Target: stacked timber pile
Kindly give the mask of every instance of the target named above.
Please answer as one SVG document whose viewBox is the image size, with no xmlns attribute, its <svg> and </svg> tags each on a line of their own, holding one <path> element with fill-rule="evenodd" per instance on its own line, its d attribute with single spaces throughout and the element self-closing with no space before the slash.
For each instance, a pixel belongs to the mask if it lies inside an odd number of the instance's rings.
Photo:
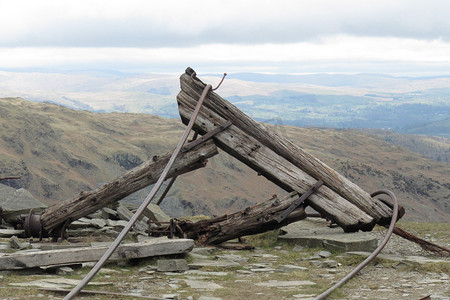
<svg viewBox="0 0 450 300">
<path fill-rule="evenodd" d="M 207 94 L 193 129 L 201 135 L 214 132 L 213 140 L 218 147 L 238 159 L 288 192 L 301 195 L 310 190 L 314 185 L 321 180 L 324 184 L 311 194 L 303 204 L 299 206 L 296 213 L 304 216 L 304 206 L 309 205 L 319 212 L 323 216 L 339 225 L 347 232 L 352 232 L 360 230 L 369 231 L 377 224 L 383 225 L 388 224 L 392 216 L 392 208 L 384 201 L 372 198 L 370 194 L 319 160 L 303 150 L 300 146 L 294 144 L 262 124 L 257 122 L 241 111 L 235 106 L 221 97 L 216 93 L 211 91 Z M 262 214 L 260 207 L 256 209 L 250 208 L 229 216 L 224 216 L 214 220 L 205 221 L 199 224 L 186 224 L 183 228 L 185 235 L 204 235 L 203 240 L 209 241 L 218 236 L 227 236 L 231 232 L 247 225 L 243 219 L 253 216 L 253 222 L 259 222 L 260 226 L 270 223 L 275 224 L 275 220 L 280 220 L 281 210 L 271 211 L 264 209 Z M 180 78 L 181 90 L 177 97 L 179 112 L 183 123 L 187 124 L 191 118 L 194 109 L 206 85 L 196 77 L 195 71 L 189 68 Z M 288 196 L 284 201 L 279 201 L 270 200 L 269 206 L 277 206 L 284 202 L 284 209 L 297 198 Z"/>
</svg>

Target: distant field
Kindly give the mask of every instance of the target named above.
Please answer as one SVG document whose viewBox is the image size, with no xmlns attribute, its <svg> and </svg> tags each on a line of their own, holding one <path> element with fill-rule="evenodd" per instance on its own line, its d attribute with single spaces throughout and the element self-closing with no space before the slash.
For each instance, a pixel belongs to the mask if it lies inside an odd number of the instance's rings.
<svg viewBox="0 0 450 300">
<path fill-rule="evenodd" d="M 425 134 L 450 138 L 450 76 L 422 78 L 404 77 L 396 77 L 379 74 L 321 74 L 299 75 L 239 73 L 229 75 L 218 92 L 222 96 L 256 119 L 262 121 L 277 120 L 278 124 L 291 125 L 303 127 L 359 128 L 391 129 L 401 133 Z M 99 112 L 116 112 L 147 113 L 169 118 L 178 118 L 175 96 L 179 91 L 178 75 L 150 74 L 130 74 L 114 72 L 28 73 L 0 72 L 0 97 L 21 97 L 31 101 L 50 102 L 64 105 L 69 108 Z M 221 76 L 199 74 L 200 78 L 206 82 L 217 84 Z"/>
</svg>

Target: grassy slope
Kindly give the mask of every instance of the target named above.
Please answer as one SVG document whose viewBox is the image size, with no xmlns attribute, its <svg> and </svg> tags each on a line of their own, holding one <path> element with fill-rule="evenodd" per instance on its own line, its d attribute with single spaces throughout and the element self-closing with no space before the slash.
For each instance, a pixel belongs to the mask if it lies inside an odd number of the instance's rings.
<svg viewBox="0 0 450 300">
<path fill-rule="evenodd" d="M 99 114 L 83 111 L 76 111 L 52 104 L 30 102 L 15 98 L 7 98 L 0 101 L 0 175 L 23 175 L 20 181 L 9 181 L 8 184 L 26 188 L 35 196 L 48 204 L 67 199 L 81 191 L 93 188 L 114 178 L 125 170 L 153 156 L 167 152 L 174 147 L 184 127 L 179 120 L 172 120 L 144 114 Z M 450 163 L 437 162 L 386 142 L 381 138 L 358 131 L 288 127 L 277 126 L 276 129 L 370 192 L 383 188 L 393 189 L 407 210 L 407 219 L 425 221 L 449 221 L 450 173 Z M 224 153 L 211 159 L 206 168 L 180 177 L 165 202 L 166 209 L 177 214 L 218 214 L 232 212 L 254 203 L 270 198 L 272 194 L 283 192 L 247 167 Z M 142 200 L 142 194 L 134 197 L 136 202 Z"/>
</svg>

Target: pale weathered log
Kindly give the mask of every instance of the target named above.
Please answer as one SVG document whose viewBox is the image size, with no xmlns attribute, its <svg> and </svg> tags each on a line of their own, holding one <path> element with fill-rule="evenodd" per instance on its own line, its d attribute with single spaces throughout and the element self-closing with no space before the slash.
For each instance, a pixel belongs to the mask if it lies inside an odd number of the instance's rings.
<svg viewBox="0 0 450 300">
<path fill-rule="evenodd" d="M 322 180 L 327 186 L 335 191 L 343 197 L 370 215 L 380 224 L 388 224 L 392 214 L 392 210 L 386 205 L 377 199 L 372 199 L 368 193 L 352 182 L 322 162 L 293 143 L 262 124 L 255 121 L 232 104 L 225 100 L 214 92 L 210 92 L 204 101 L 204 105 L 217 113 L 226 120 L 230 120 L 233 124 L 255 138 L 275 152 L 318 180 Z M 184 74 L 180 77 L 181 89 L 191 97 L 196 100 L 205 86 L 200 80 L 193 81 L 190 76 L 195 72 L 189 67 Z"/>
<path fill-rule="evenodd" d="M 61 227 L 67 220 L 73 221 L 79 218 L 87 215 L 113 202 L 118 201 L 131 194 L 157 181 L 172 154 L 172 151 L 162 156 L 153 158 L 153 160 L 145 162 L 139 166 L 126 172 L 112 181 L 92 191 L 84 191 L 73 198 L 54 205 L 44 210 L 41 216 L 41 223 L 44 229 L 50 233 L 54 230 Z M 213 142 L 209 141 L 202 144 L 188 151 L 179 154 L 168 174 L 167 178 L 194 170 L 195 169 L 204 166 L 206 159 L 217 154 L 217 149 Z"/>
<path fill-rule="evenodd" d="M 299 193 L 303 193 L 316 183 L 316 180 L 288 161 L 252 137 L 235 126 L 232 125 L 225 130 L 215 135 L 214 140 L 218 146 L 255 170 L 259 173 L 289 192 L 294 191 Z M 309 204 L 315 209 L 338 224 L 346 231 L 371 230 L 375 224 L 373 218 L 360 209 L 337 194 L 326 186 L 321 186 L 318 191 L 309 197 Z M 225 120 L 206 107 L 202 107 L 195 124 L 195 128 L 201 133 L 210 131 L 224 122 Z M 189 119 L 195 105 L 195 100 L 191 99 L 186 93 L 182 92 L 178 95 L 179 112 L 184 123 Z"/>
<path fill-rule="evenodd" d="M 203 220 L 193 223 L 189 221 L 179 221 L 178 224 L 186 237 L 198 240 L 201 244 L 219 244 L 226 241 L 244 236 L 265 232 L 269 230 L 273 230 L 289 224 L 306 218 L 305 210 L 301 206 L 290 214 L 280 223 L 276 222 L 276 217 L 289 207 L 292 202 L 299 198 L 299 194 L 295 192 L 281 198 L 275 197 L 257 205 L 245 209 L 230 215 L 226 215 L 207 220 Z"/>
<path fill-rule="evenodd" d="M 39 251 L 22 253 L 6 254 L 0 256 L 0 270 L 8 270 L 30 268 L 44 266 L 63 265 L 97 261 L 99 260 L 108 248 L 108 246 L 99 246 L 97 247 L 84 247 L 73 249 L 66 249 Z M 194 244 L 193 240 L 189 239 L 178 239 L 170 240 L 166 238 L 158 238 L 139 243 L 123 244 L 117 248 L 111 257 L 110 260 L 132 259 L 156 256 L 179 254 L 188 252 L 193 248 Z"/>
</svg>

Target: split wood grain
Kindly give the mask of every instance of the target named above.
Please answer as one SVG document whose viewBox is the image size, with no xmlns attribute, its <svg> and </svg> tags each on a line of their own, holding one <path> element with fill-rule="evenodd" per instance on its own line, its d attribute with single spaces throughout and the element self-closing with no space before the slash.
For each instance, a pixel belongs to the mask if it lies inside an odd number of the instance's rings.
<svg viewBox="0 0 450 300">
<path fill-rule="evenodd" d="M 287 160 L 282 157 L 236 126 L 232 125 L 225 130 L 217 134 L 214 138 L 217 146 L 246 164 L 279 186 L 289 192 L 295 191 L 299 193 L 303 193 L 316 183 L 316 180 L 297 167 Z M 375 223 L 373 218 L 360 209 L 337 194 L 326 186 L 322 186 L 318 191 L 309 197 L 309 204 L 323 215 L 334 221 L 348 232 L 360 230 L 371 230 Z M 225 120 L 214 112 L 206 107 L 202 107 L 195 123 L 195 128 L 202 134 L 212 130 L 216 127 L 225 122 Z M 190 97 L 187 93 L 181 92 L 178 96 L 179 113 L 185 123 L 190 119 L 196 100 Z"/>
<path fill-rule="evenodd" d="M 259 141 L 284 158 L 310 175 L 317 180 L 321 180 L 330 188 L 347 200 L 374 218 L 377 223 L 382 224 L 388 224 L 392 216 L 392 210 L 385 204 L 377 199 L 372 199 L 368 193 L 321 161 L 305 151 L 300 147 L 262 124 L 255 121 L 232 104 L 224 99 L 214 92 L 210 92 L 204 101 L 204 105 L 221 116 L 226 120 L 230 120 L 233 124 Z M 184 74 L 180 76 L 181 90 L 197 100 L 205 84 L 199 80 L 193 81 L 191 75 L 196 72 L 189 67 Z"/>
<path fill-rule="evenodd" d="M 99 209 L 111 203 L 118 201 L 131 194 L 143 188 L 156 182 L 164 169 L 173 152 L 170 152 L 162 156 L 154 158 L 132 169 L 121 175 L 112 181 L 92 191 L 84 191 L 71 199 L 56 204 L 45 209 L 41 216 L 41 223 L 44 229 L 49 233 L 60 228 L 67 220 L 73 221 L 94 212 Z M 168 174 L 167 178 L 194 170 L 205 165 L 206 159 L 218 154 L 217 148 L 213 141 L 208 141 L 188 151 L 179 154 Z"/>
</svg>

